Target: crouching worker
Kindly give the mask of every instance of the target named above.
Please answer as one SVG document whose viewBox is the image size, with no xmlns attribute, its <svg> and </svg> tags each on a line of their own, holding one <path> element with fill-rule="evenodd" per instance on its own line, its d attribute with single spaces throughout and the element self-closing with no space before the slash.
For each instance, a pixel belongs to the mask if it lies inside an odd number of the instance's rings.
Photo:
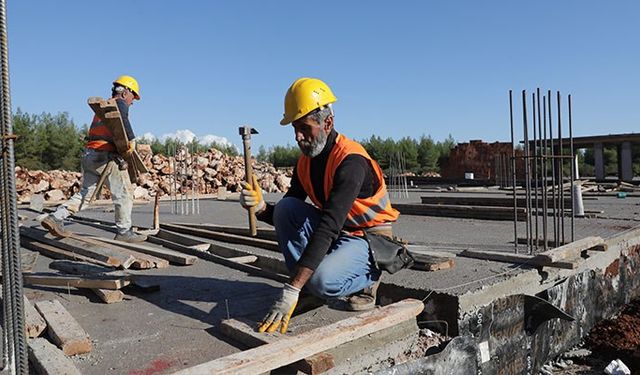
<svg viewBox="0 0 640 375">
<path fill-rule="evenodd" d="M 41 221 L 41 225 L 51 233 L 57 236 L 66 236 L 67 234 L 63 226 L 63 220 L 85 208 L 96 188 L 101 175 L 110 162 L 118 157 L 111 130 L 95 115 L 88 133 L 88 139 L 81 163 L 82 171 L 82 189 L 64 203 L 57 207 L 55 212 L 48 215 Z M 105 181 L 110 190 L 115 208 L 115 222 L 118 232 L 114 239 L 129 242 L 141 242 L 146 240 L 146 236 L 132 232 L 132 224 L 131 215 L 133 204 L 133 189 L 126 169 L 110 168 L 110 172 Z M 128 118 L 128 109 L 134 101 L 140 99 L 138 82 L 131 76 L 121 76 L 113 82 L 112 91 L 112 98 L 115 98 L 130 144 L 129 151 L 133 151 L 136 144 L 132 141 L 135 137 Z"/>
<path fill-rule="evenodd" d="M 284 285 L 282 293 L 258 328 L 260 332 L 286 331 L 291 316 L 295 308 L 302 288 L 311 293 L 326 300 L 335 307 L 356 311 L 374 308 L 381 272 L 374 261 L 365 232 L 376 232 L 391 236 L 391 223 L 397 220 L 399 213 L 391 207 L 381 169 L 360 144 L 336 132 L 331 104 L 337 100 L 328 86 L 319 79 L 301 78 L 294 82 L 285 95 L 285 113 L 280 125 L 292 124 L 296 141 L 302 153 L 294 170 L 290 189 L 275 206 L 265 202 L 254 175 L 252 185 L 245 183 L 239 201 L 246 210 L 254 206 L 258 220 L 274 225 L 279 245 L 291 275 L 290 282 Z M 304 203 L 307 196 L 313 204 Z"/>
</svg>

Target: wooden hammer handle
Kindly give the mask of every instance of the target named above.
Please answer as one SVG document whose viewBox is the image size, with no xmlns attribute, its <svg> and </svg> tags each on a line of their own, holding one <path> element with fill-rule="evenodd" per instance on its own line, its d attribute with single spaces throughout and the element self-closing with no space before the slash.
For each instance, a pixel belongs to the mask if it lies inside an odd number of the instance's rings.
<svg viewBox="0 0 640 375">
<path fill-rule="evenodd" d="M 243 138 L 244 157 L 245 167 L 245 179 L 253 188 L 253 176 L 251 160 L 251 148 L 249 139 Z M 250 235 L 255 237 L 257 234 L 257 229 L 255 212 L 255 208 L 251 207 L 248 211 Z"/>
</svg>

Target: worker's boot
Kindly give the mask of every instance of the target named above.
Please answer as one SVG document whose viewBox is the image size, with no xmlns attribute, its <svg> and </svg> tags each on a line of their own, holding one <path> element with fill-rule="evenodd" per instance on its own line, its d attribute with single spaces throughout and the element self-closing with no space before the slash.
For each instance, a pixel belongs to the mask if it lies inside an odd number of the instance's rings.
<svg viewBox="0 0 640 375">
<path fill-rule="evenodd" d="M 57 218 L 53 215 L 49 213 L 40 223 L 42 227 L 43 227 L 53 235 L 60 237 L 65 237 L 69 236 L 69 232 L 64 229 L 64 225 L 63 221 Z"/>
<path fill-rule="evenodd" d="M 373 309 L 375 307 L 377 291 L 380 281 L 378 280 L 369 287 L 348 296 L 333 300 L 329 302 L 329 306 L 335 309 L 350 311 L 361 311 Z"/>
<path fill-rule="evenodd" d="M 115 235 L 115 240 L 131 243 L 137 243 L 146 241 L 147 237 L 146 235 L 138 234 L 129 229 L 129 230 L 123 233 L 119 233 Z"/>
<path fill-rule="evenodd" d="M 375 307 L 377 291 L 380 281 L 378 280 L 373 284 L 369 287 L 365 288 L 359 292 L 353 294 L 347 297 L 346 302 L 346 306 L 347 310 L 352 311 L 361 311 L 373 309 Z"/>
</svg>

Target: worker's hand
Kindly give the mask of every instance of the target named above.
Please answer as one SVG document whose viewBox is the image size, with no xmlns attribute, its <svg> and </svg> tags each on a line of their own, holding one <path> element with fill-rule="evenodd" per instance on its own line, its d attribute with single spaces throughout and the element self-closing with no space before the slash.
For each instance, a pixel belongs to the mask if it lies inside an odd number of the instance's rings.
<svg viewBox="0 0 640 375">
<path fill-rule="evenodd" d="M 127 152 L 127 154 L 132 154 L 134 152 L 136 144 L 135 141 L 131 140 L 133 141 L 129 141 Z"/>
<path fill-rule="evenodd" d="M 240 195 L 240 203 L 245 209 L 249 209 L 255 206 L 256 213 L 260 212 L 264 209 L 266 205 L 263 199 L 262 191 L 258 183 L 256 176 L 252 175 L 253 184 L 250 184 L 245 181 L 241 182 L 243 188 Z"/>
<path fill-rule="evenodd" d="M 285 284 L 282 291 L 282 296 L 274 304 L 267 315 L 263 319 L 258 328 L 259 332 L 266 332 L 271 333 L 276 331 L 280 327 L 280 333 L 286 333 L 289 323 L 289 321 L 298 301 L 300 290 L 289 284 Z"/>
</svg>

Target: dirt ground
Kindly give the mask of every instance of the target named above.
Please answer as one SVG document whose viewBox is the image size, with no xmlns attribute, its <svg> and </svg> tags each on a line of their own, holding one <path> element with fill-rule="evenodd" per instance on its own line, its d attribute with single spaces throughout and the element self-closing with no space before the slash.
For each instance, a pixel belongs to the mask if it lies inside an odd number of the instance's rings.
<svg viewBox="0 0 640 375">
<path fill-rule="evenodd" d="M 602 374 L 605 368 L 612 360 L 619 359 L 630 369 L 632 374 L 640 373 L 640 300 L 635 300 L 625 306 L 619 315 L 614 318 L 601 321 L 594 327 L 586 338 L 582 348 L 568 352 L 559 360 L 546 368 L 554 374 L 571 375 Z"/>
</svg>

